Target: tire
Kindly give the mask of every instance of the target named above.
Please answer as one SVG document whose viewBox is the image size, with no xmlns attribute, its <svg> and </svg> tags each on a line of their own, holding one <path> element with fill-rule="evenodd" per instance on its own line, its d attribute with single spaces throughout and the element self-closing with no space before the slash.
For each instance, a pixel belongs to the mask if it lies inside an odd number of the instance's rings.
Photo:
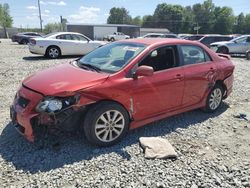
<svg viewBox="0 0 250 188">
<path fill-rule="evenodd" d="M 29 43 L 30 42 L 26 39 L 22 39 L 20 43 L 22 44 L 26 44 L 25 45 Z"/>
<path fill-rule="evenodd" d="M 128 130 L 129 124 L 129 116 L 126 110 L 120 105 L 116 103 L 112 102 L 102 102 L 92 107 L 86 114 L 83 125 L 84 132 L 86 137 L 89 142 L 95 145 L 107 147 L 113 145 L 118 142 L 124 137 Z"/>
<path fill-rule="evenodd" d="M 113 37 L 109 40 L 112 42 L 116 41 L 115 40 Z"/>
<path fill-rule="evenodd" d="M 217 53 L 228 54 L 229 52 L 228 48 L 224 46 L 220 47 L 219 47 L 217 51 Z"/>
<path fill-rule="evenodd" d="M 250 60 L 250 52 L 249 50 L 246 54 L 246 59 L 249 60 Z"/>
<path fill-rule="evenodd" d="M 207 95 L 206 105 L 204 109 L 205 112 L 213 112 L 217 110 L 220 106 L 222 102 L 224 90 L 220 85 L 215 85 L 208 95 L 208 97 Z"/>
<path fill-rule="evenodd" d="M 55 59 L 60 57 L 61 55 L 61 51 L 59 47 L 55 46 L 50 46 L 52 47 L 48 47 L 46 51 L 46 56 L 52 59 Z"/>
</svg>

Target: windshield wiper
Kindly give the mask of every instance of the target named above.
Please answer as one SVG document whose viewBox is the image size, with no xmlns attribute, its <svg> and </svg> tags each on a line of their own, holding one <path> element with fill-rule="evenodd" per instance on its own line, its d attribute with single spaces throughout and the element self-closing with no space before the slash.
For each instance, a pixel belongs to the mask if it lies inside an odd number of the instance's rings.
<svg viewBox="0 0 250 188">
<path fill-rule="evenodd" d="M 102 70 L 100 68 L 90 64 L 81 63 L 80 64 L 78 60 L 78 66 L 82 68 L 86 68 L 94 70 L 97 72 L 101 72 Z"/>
</svg>

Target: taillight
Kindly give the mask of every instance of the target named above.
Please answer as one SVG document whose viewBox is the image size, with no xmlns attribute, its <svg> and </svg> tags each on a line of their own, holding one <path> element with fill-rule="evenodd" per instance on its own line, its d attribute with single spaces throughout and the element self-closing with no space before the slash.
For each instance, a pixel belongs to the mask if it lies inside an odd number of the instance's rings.
<svg viewBox="0 0 250 188">
<path fill-rule="evenodd" d="M 36 40 L 34 39 L 30 39 L 30 43 L 31 45 L 35 45 L 36 44 Z"/>
</svg>

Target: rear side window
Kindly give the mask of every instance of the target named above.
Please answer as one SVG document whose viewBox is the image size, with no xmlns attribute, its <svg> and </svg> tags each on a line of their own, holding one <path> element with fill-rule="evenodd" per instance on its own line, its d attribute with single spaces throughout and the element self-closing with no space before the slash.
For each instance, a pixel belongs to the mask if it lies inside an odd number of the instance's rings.
<svg viewBox="0 0 250 188">
<path fill-rule="evenodd" d="M 197 46 L 189 45 L 182 45 L 184 46 L 180 46 L 181 52 L 183 56 L 183 64 L 185 65 L 189 65 L 201 63 L 207 62 L 211 61 L 211 59 L 209 55 L 201 48 Z"/>
<path fill-rule="evenodd" d="M 55 38 L 57 39 L 70 40 L 72 40 L 71 35 L 67 34 L 63 35 L 60 35 Z"/>
</svg>

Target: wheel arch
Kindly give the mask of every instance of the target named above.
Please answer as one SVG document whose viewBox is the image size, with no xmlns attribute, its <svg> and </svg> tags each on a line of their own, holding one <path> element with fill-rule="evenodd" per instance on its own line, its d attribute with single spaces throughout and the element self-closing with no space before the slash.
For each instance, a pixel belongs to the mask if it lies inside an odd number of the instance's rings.
<svg viewBox="0 0 250 188">
<path fill-rule="evenodd" d="M 60 55 L 63 55 L 62 52 L 61 48 L 57 45 L 48 45 L 45 52 L 47 54 L 49 48 L 53 47 L 57 47 L 59 49 L 60 53 Z"/>
<path fill-rule="evenodd" d="M 116 100 L 107 99 L 104 99 L 100 100 L 94 103 L 87 105 L 87 109 L 88 107 L 89 109 L 98 104 L 106 102 L 115 103 L 119 105 L 124 108 L 124 109 L 127 113 L 131 122 L 133 119 L 133 117 L 131 109 L 129 109 L 123 104 Z"/>
<path fill-rule="evenodd" d="M 217 80 L 215 83 L 215 85 L 218 85 L 222 87 L 223 91 L 223 97 L 225 97 L 225 95 L 228 89 L 223 80 Z"/>
</svg>

